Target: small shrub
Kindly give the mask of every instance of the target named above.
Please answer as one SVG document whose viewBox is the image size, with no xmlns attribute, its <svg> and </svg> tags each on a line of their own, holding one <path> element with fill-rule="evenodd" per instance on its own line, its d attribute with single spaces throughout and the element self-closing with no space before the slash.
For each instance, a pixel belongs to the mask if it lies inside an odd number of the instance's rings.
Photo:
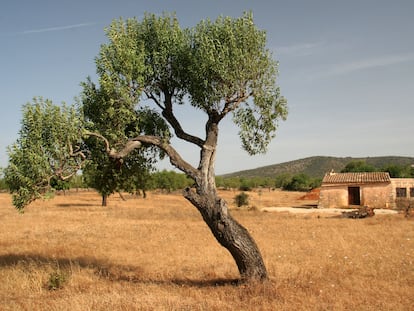
<svg viewBox="0 0 414 311">
<path fill-rule="evenodd" d="M 67 279 L 66 275 L 59 270 L 51 273 L 50 273 L 47 285 L 47 288 L 50 290 L 56 290 L 62 288 Z"/>
<path fill-rule="evenodd" d="M 234 197 L 234 201 L 237 206 L 237 207 L 241 207 L 249 204 L 248 196 L 249 195 L 244 192 L 241 192 L 241 193 L 237 195 Z"/>
</svg>

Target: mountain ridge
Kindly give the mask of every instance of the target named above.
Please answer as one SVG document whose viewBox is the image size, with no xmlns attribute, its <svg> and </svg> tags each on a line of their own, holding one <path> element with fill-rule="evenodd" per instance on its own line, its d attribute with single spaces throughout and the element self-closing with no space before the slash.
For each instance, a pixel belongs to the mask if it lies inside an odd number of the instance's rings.
<svg viewBox="0 0 414 311">
<path fill-rule="evenodd" d="M 302 173 L 315 178 L 321 178 L 328 172 L 332 171 L 339 172 L 351 161 L 364 161 L 368 164 L 378 168 L 390 165 L 414 165 L 414 157 L 400 156 L 387 156 L 365 157 L 343 157 L 321 156 L 312 156 L 304 158 L 276 164 L 245 170 L 235 172 L 221 175 L 223 177 L 244 177 L 248 178 L 255 177 L 269 177 L 284 174 L 289 174 L 294 175 Z"/>
</svg>

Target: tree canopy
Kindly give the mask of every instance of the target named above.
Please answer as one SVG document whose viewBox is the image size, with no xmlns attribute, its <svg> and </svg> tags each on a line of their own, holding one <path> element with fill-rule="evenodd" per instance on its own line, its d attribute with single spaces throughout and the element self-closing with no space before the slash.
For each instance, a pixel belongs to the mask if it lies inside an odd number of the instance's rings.
<svg viewBox="0 0 414 311">
<path fill-rule="evenodd" d="M 13 195 L 13 204 L 22 212 L 24 207 L 50 189 L 52 178 L 57 178 L 61 180 L 66 180 L 73 176 L 79 170 L 86 159 L 86 155 L 82 152 L 84 143 L 81 139 L 82 125 L 82 118 L 74 107 L 70 107 L 65 104 L 61 106 L 53 105 L 51 101 L 40 97 L 32 99 L 34 103 L 23 105 L 23 118 L 18 140 L 8 148 L 9 158 L 9 164 L 4 173 L 6 182 Z"/>
</svg>

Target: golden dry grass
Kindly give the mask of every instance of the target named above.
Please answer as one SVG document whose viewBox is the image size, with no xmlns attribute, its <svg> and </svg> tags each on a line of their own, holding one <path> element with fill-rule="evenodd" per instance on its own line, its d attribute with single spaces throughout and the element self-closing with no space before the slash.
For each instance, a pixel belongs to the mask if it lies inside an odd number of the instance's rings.
<svg viewBox="0 0 414 311">
<path fill-rule="evenodd" d="M 372 218 L 356 220 L 335 218 L 324 215 L 312 214 L 265 213 L 256 211 L 233 210 L 233 215 L 249 229 L 259 245 L 268 268 L 271 280 L 263 284 L 233 284 L 238 277 L 236 266 L 227 251 L 219 246 L 196 210 L 178 194 L 164 194 L 150 193 L 147 199 L 133 198 L 123 201 L 116 195 L 110 198 L 108 208 L 101 207 L 99 198 L 94 192 L 81 192 L 57 197 L 52 200 L 35 202 L 28 207 L 24 215 L 18 214 L 11 205 L 10 195 L 0 194 L 0 310 L 259 310 L 414 310 L 414 221 L 399 215 L 378 215 Z M 298 205 L 305 203 L 299 200 L 300 193 L 273 192 L 249 193 L 251 204 L 257 207 Z M 60 289 L 53 290 L 48 289 L 48 283 L 54 274 L 66 277 Z M 229 203 L 238 192 L 223 192 Z"/>
</svg>

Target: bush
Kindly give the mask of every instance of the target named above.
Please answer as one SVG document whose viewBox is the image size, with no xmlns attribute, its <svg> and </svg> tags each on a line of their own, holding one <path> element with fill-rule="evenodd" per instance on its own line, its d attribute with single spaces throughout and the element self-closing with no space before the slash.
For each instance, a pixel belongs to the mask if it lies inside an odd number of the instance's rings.
<svg viewBox="0 0 414 311">
<path fill-rule="evenodd" d="M 248 196 L 245 192 L 241 192 L 241 193 L 235 196 L 234 201 L 237 206 L 237 207 L 241 207 L 249 204 L 248 197 Z"/>
<path fill-rule="evenodd" d="M 50 290 L 54 290 L 61 289 L 66 282 L 67 280 L 67 276 L 59 270 L 52 272 L 49 276 L 47 287 Z"/>
</svg>

